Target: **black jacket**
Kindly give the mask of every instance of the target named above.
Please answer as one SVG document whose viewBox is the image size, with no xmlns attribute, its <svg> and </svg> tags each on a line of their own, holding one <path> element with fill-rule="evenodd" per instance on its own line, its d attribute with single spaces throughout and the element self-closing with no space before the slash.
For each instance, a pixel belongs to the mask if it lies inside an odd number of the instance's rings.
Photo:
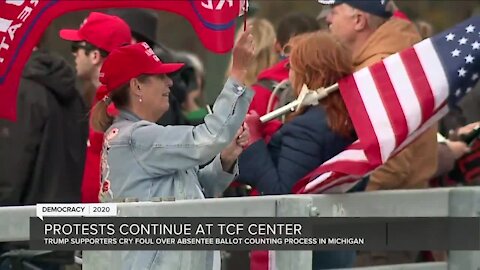
<svg viewBox="0 0 480 270">
<path fill-rule="evenodd" d="M 353 139 L 346 139 L 334 133 L 327 124 L 326 114 L 323 108 L 316 106 L 307 109 L 304 113 L 285 124 L 273 135 L 268 145 L 262 140 L 254 143 L 241 154 L 239 160 L 239 167 L 240 171 L 239 182 L 251 185 L 264 195 L 270 195 L 289 194 L 297 181 L 328 160 L 342 151 L 355 140 Z"/>
<path fill-rule="evenodd" d="M 86 108 L 79 93 L 75 87 L 75 71 L 61 58 L 42 51 L 35 51 L 25 66 L 20 83 L 17 101 L 17 119 L 15 123 L 5 120 L 0 120 L 0 205 L 28 205 L 47 202 L 80 202 L 81 185 L 85 156 L 86 143 L 88 134 L 88 121 Z"/>
</svg>

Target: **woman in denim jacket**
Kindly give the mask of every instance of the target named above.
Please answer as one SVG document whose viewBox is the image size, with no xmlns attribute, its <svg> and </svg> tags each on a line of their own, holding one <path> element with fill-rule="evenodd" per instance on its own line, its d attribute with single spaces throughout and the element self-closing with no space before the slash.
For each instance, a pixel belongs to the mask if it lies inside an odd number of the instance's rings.
<svg viewBox="0 0 480 270">
<path fill-rule="evenodd" d="M 197 126 L 161 126 L 154 123 L 168 108 L 169 88 L 173 82 L 165 75 L 179 69 L 183 64 L 165 64 L 160 61 L 146 43 L 125 46 L 114 51 L 105 59 L 100 75 L 100 80 L 107 88 L 109 93 L 93 112 L 92 123 L 93 127 L 105 132 L 104 146 L 102 154 L 102 182 L 101 201 L 109 201 L 132 197 L 137 198 L 141 201 L 148 201 L 155 197 L 174 197 L 178 200 L 220 196 L 238 172 L 236 159 L 249 139 L 248 131 L 241 126 L 254 93 L 243 86 L 243 79 L 253 54 L 253 39 L 248 29 L 234 47 L 233 51 L 235 62 L 231 75 L 215 103 L 212 114 L 206 116 L 204 124 Z M 113 265 L 108 265 L 109 269 L 182 269 L 188 265 L 195 265 L 196 269 L 220 269 L 219 253 L 211 251 L 122 251 Z M 110 100 L 119 111 L 119 115 L 113 119 L 106 113 Z M 198 166 L 211 162 L 200 170 Z"/>
</svg>

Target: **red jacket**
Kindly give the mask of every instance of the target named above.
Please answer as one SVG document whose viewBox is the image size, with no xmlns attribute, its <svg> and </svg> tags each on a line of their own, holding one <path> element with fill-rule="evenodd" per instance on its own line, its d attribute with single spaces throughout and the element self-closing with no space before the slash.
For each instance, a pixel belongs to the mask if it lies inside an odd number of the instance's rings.
<svg viewBox="0 0 480 270">
<path fill-rule="evenodd" d="M 268 89 L 264 86 L 258 83 L 258 81 L 265 80 L 270 80 L 275 81 L 278 83 L 288 78 L 289 74 L 289 70 L 285 67 L 288 62 L 288 59 L 286 59 L 281 61 L 275 65 L 261 72 L 257 78 L 257 83 L 251 86 L 255 93 L 254 97 L 249 108 L 249 111 L 255 110 L 260 116 L 267 114 L 267 108 L 269 99 L 272 93 L 273 89 Z M 268 142 L 273 134 L 281 127 L 282 123 L 277 120 L 273 120 L 264 124 L 263 131 L 264 139 Z M 275 96 L 273 106 L 278 100 Z"/>
<path fill-rule="evenodd" d="M 99 195 L 101 183 L 100 170 L 100 160 L 103 143 L 103 137 L 104 133 L 94 131 L 90 125 L 89 130 L 89 135 L 87 144 L 86 157 L 81 191 L 82 195 L 82 203 L 99 203 Z M 95 104 L 99 101 L 101 101 L 107 92 L 104 86 L 100 86 L 97 90 L 96 99 L 93 104 Z M 108 113 L 111 115 L 116 115 L 116 110 L 112 105 L 108 109 Z"/>
<path fill-rule="evenodd" d="M 89 139 L 87 145 L 86 158 L 83 178 L 82 185 L 82 203 L 99 203 L 100 179 L 100 157 L 102 148 L 103 140 L 103 133 L 95 132 L 90 126 L 89 131 Z"/>
</svg>

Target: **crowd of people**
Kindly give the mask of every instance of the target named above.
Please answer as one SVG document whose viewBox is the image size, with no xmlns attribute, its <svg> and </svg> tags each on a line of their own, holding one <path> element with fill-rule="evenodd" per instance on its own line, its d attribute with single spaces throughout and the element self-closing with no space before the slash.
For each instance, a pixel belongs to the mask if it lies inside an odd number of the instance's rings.
<svg viewBox="0 0 480 270">
<path fill-rule="evenodd" d="M 70 67 L 66 61 L 41 46 L 35 48 L 22 74 L 18 97 L 18 121 L 0 120 L 0 206 L 33 205 L 39 203 L 74 203 L 121 202 L 130 197 L 145 202 L 157 197 L 173 197 L 177 200 L 290 194 L 297 181 L 323 163 L 341 152 L 358 138 L 340 93 L 333 93 L 314 106 L 304 107 L 266 123 L 260 121 L 261 116 L 296 99 L 303 88 L 316 89 L 330 86 L 346 75 L 375 63 L 432 35 L 435 30 L 425 21 L 414 21 L 391 1 L 320 0 L 318 18 L 295 12 L 283 16 L 276 26 L 264 18 L 248 18 L 246 30 L 239 28 L 223 87 L 212 108 L 204 106 L 202 99 L 205 88 L 205 70 L 200 57 L 192 53 L 174 50 L 157 41 L 157 19 L 152 11 L 137 9 L 120 9 L 90 13 L 78 29 L 63 29 L 58 33 L 62 41 L 70 43 L 76 67 Z M 412 189 L 454 185 L 475 185 L 479 176 L 460 170 L 458 164 L 480 148 L 476 141 L 480 117 L 478 91 L 473 90 L 459 107 L 426 131 L 415 141 L 355 185 L 349 192 L 366 192 L 391 189 Z M 445 260 L 443 252 L 386 252 L 314 251 L 312 269 L 330 269 L 396 263 L 409 263 L 421 260 Z M 124 251 L 120 259 L 126 269 L 177 269 L 182 256 L 180 251 Z M 249 258 L 251 270 L 262 269 L 269 262 L 264 252 L 253 252 L 247 257 L 234 253 L 230 260 Z M 212 267 L 221 265 L 218 252 L 204 251 L 205 264 Z M 12 244 L 0 246 L 2 253 L 19 246 Z M 76 90 L 76 80 L 82 82 L 84 90 Z M 59 269 L 48 264 L 44 269 Z M 9 269 L 7 265 L 0 265 L 0 269 Z"/>
</svg>

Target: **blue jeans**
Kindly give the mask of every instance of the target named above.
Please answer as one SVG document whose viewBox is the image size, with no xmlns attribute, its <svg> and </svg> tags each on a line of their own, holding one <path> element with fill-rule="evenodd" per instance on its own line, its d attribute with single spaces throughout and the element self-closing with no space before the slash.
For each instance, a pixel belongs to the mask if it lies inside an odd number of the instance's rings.
<svg viewBox="0 0 480 270">
<path fill-rule="evenodd" d="M 355 261 L 356 255 L 356 251 L 330 251 L 326 250 L 324 251 L 313 251 L 312 270 L 328 269 L 345 268 L 349 268 L 353 267 Z"/>
</svg>

